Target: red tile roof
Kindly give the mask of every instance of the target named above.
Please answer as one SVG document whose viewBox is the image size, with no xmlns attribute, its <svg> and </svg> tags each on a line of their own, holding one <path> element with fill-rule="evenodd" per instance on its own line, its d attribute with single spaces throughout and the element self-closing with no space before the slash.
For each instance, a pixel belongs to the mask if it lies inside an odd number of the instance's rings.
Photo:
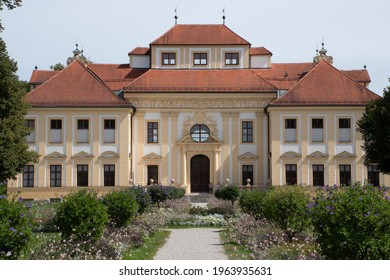
<svg viewBox="0 0 390 280">
<path fill-rule="evenodd" d="M 151 69 L 139 78 L 125 87 L 125 92 L 195 92 L 206 92 L 210 93 L 217 92 L 275 92 L 276 88 L 265 80 L 249 69 L 223 70 L 216 70 L 212 69 L 202 70 L 167 70 Z"/>
<path fill-rule="evenodd" d="M 47 70 L 34 70 L 31 76 L 29 83 L 32 84 L 38 85 L 43 83 L 54 76 L 60 72 L 61 71 Z"/>
<path fill-rule="evenodd" d="M 263 47 L 254 47 L 250 48 L 250 55 L 272 55 L 272 52 L 271 52 L 267 49 Z"/>
<path fill-rule="evenodd" d="M 124 86 L 128 84 L 146 72 L 149 69 L 136 69 L 130 68 L 129 64 L 97 64 L 93 63 L 88 65 L 88 68 L 92 70 L 95 74 L 111 88 L 111 90 L 117 91 L 122 90 Z"/>
<path fill-rule="evenodd" d="M 144 47 L 136 47 L 136 48 L 129 52 L 128 55 L 150 55 L 150 48 Z"/>
<path fill-rule="evenodd" d="M 332 105 L 357 105 L 362 106 L 366 105 L 369 101 L 380 98 L 380 97 L 345 74 L 341 71 L 337 69 L 324 60 L 317 64 L 287 92 L 281 97 L 275 101 L 271 102 L 270 106 L 281 106 Z"/>
<path fill-rule="evenodd" d="M 178 24 L 173 27 L 168 31 L 160 37 L 151 43 L 150 45 L 250 45 L 250 43 L 235 33 L 225 25 L 184 25 Z"/>
<path fill-rule="evenodd" d="M 283 89 L 286 90 L 290 88 L 301 78 L 313 67 L 313 63 L 309 62 L 310 63 L 272 63 L 271 68 L 263 69 L 254 69 L 255 72 L 262 77 L 275 86 L 279 89 Z"/>
<path fill-rule="evenodd" d="M 363 70 L 340 70 L 344 73 L 356 81 L 360 83 L 370 83 L 371 81 L 368 71 L 365 69 L 361 69 Z"/>
<path fill-rule="evenodd" d="M 26 101 L 34 107 L 117 107 L 130 107 L 129 104 L 114 94 L 104 82 L 99 79 L 96 74 L 77 60 L 72 63 L 69 66 L 37 88 L 33 90 L 26 95 Z"/>
</svg>

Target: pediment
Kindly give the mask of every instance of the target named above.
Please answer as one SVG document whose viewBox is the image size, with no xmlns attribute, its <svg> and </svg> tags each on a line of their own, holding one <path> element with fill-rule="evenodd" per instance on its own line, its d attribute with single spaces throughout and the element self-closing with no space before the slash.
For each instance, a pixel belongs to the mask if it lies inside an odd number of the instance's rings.
<svg viewBox="0 0 390 280">
<path fill-rule="evenodd" d="M 187 135 L 183 137 L 176 143 L 180 145 L 181 144 L 217 144 L 221 145 L 224 143 L 221 141 L 217 138 L 211 135 L 209 137 L 205 142 L 196 142 L 192 139 L 190 135 Z"/>
<path fill-rule="evenodd" d="M 107 152 L 103 152 L 99 157 L 99 159 L 106 158 L 119 158 L 119 154 L 115 152 L 111 151 L 105 151 Z"/>
<path fill-rule="evenodd" d="M 308 155 L 308 157 L 315 158 L 327 158 L 328 156 L 328 155 L 319 151 L 315 151 L 317 152 L 314 152 Z"/>
<path fill-rule="evenodd" d="M 162 156 L 158 155 L 157 154 L 152 152 L 153 153 L 149 153 L 149 154 L 144 156 L 143 159 L 146 160 L 161 160 L 162 158 Z"/>
<path fill-rule="evenodd" d="M 84 158 L 93 158 L 94 156 L 83 151 L 81 152 L 80 152 L 72 156 L 72 158 L 76 159 L 79 158 L 77 159 Z"/>
<path fill-rule="evenodd" d="M 344 151 L 334 156 L 336 158 L 356 158 L 356 155 L 350 153 L 346 151 Z"/>
<path fill-rule="evenodd" d="M 255 159 L 259 158 L 257 156 L 252 154 L 248 152 L 238 157 L 238 158 L 242 160 L 245 159 Z"/>
<path fill-rule="evenodd" d="M 301 155 L 295 152 L 291 151 L 287 152 L 285 152 L 285 153 L 281 155 L 281 157 L 286 158 L 298 158 L 302 157 Z"/>
<path fill-rule="evenodd" d="M 66 155 L 63 154 L 58 152 L 53 152 L 45 156 L 45 158 L 66 158 Z"/>
</svg>

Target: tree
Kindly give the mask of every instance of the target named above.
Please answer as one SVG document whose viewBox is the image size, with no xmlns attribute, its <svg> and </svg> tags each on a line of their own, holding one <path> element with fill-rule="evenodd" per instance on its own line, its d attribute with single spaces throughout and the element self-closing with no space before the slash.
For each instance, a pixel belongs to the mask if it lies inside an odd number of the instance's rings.
<svg viewBox="0 0 390 280">
<path fill-rule="evenodd" d="M 366 165 L 371 164 L 376 164 L 379 171 L 385 174 L 390 174 L 390 86 L 384 89 L 383 98 L 372 101 L 367 105 L 362 117 L 357 123 L 358 126 L 357 131 L 362 134 L 363 141 L 363 148 L 366 153 L 364 162 Z"/>
<path fill-rule="evenodd" d="M 9 9 L 13 9 L 21 6 L 22 0 L 1 0 L 0 3 L 0 11 L 3 10 L 3 5 L 4 5 Z M 0 31 L 4 30 L 3 29 L 1 22 L 1 19 L 0 21 Z"/>
<path fill-rule="evenodd" d="M 64 69 L 65 67 L 62 63 L 58 62 L 60 63 L 56 63 L 55 65 L 50 66 L 51 71 L 52 70 L 59 71 Z"/>
<path fill-rule="evenodd" d="M 0 37 L 0 182 L 15 178 L 16 174 L 21 172 L 26 164 L 30 162 L 36 162 L 38 159 L 38 154 L 33 151 L 29 151 L 29 148 L 26 142 L 25 137 L 30 133 L 29 129 L 25 126 L 25 116 L 30 106 L 24 100 L 25 91 L 23 89 L 23 84 L 19 80 L 16 74 L 17 68 L 16 62 L 11 59 L 8 55 L 4 41 Z"/>
</svg>

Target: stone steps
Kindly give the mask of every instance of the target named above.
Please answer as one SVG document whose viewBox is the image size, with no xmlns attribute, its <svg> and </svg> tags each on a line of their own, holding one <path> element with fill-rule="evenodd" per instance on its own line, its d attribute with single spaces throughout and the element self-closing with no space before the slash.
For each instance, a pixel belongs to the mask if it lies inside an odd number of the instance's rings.
<svg viewBox="0 0 390 280">
<path fill-rule="evenodd" d="M 192 204 L 193 203 L 208 203 L 209 200 L 214 197 L 214 195 L 209 193 L 188 193 L 190 194 L 186 194 L 186 196 Z"/>
</svg>

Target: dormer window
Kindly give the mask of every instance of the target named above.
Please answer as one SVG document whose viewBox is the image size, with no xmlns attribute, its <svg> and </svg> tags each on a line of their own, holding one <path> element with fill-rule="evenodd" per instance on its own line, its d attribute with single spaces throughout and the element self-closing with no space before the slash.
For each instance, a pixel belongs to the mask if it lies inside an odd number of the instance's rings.
<svg viewBox="0 0 390 280">
<path fill-rule="evenodd" d="M 239 63 L 239 54 L 237 53 L 225 53 L 225 65 L 238 65 Z"/>
<path fill-rule="evenodd" d="M 162 53 L 162 65 L 175 65 L 176 63 L 176 53 Z"/>
<path fill-rule="evenodd" d="M 194 59 L 193 61 L 194 65 L 207 65 L 207 53 L 194 53 Z"/>
</svg>

